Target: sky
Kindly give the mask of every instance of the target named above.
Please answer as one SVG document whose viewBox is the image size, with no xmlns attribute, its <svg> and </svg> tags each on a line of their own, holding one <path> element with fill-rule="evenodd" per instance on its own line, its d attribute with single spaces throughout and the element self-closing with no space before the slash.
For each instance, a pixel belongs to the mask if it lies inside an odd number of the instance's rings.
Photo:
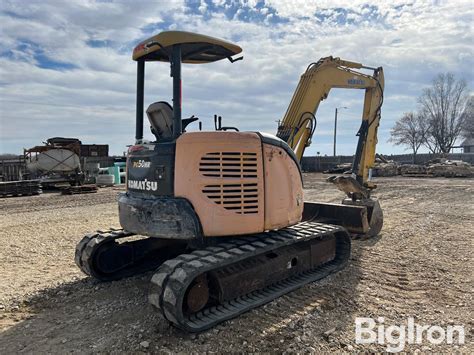
<svg viewBox="0 0 474 355">
<path fill-rule="evenodd" d="M 457 78 L 464 78 L 472 91 L 473 85 L 473 27 L 474 3 L 470 1 L 398 1 L 320 0 L 316 1 L 264 0 L 235 1 L 215 0 L 94 1 L 84 0 L 52 1 L 44 0 L 16 1 L 2 0 L 0 4 L 0 153 L 22 154 L 22 148 L 29 148 L 55 136 L 76 137 L 86 144 L 109 144 L 111 154 L 122 154 L 134 140 L 136 72 L 136 64 L 131 58 L 133 48 L 139 42 L 164 30 L 182 30 L 200 33 L 234 42 L 243 48 L 244 60 L 232 64 L 227 60 L 205 65 L 183 65 L 183 117 L 194 115 L 201 119 L 204 131 L 213 129 L 213 114 L 221 114 L 225 125 L 236 126 L 241 130 L 276 133 L 277 122 L 284 115 L 300 77 L 309 63 L 330 55 L 374 67 L 383 66 L 385 75 L 384 102 L 379 130 L 377 152 L 384 154 L 409 153 L 404 148 L 388 142 L 391 127 L 403 113 L 417 109 L 417 98 L 439 72 L 453 72 Z M 354 154 L 357 140 L 356 134 L 360 125 L 364 94 L 362 90 L 335 89 L 321 104 L 316 114 L 317 126 L 312 144 L 304 155 L 332 155 L 335 107 L 348 107 L 338 112 L 337 154 L 348 155 Z M 147 63 L 145 89 L 145 108 L 154 101 L 172 101 L 172 84 L 167 63 Z M 146 138 L 152 138 L 145 126 Z"/>
</svg>

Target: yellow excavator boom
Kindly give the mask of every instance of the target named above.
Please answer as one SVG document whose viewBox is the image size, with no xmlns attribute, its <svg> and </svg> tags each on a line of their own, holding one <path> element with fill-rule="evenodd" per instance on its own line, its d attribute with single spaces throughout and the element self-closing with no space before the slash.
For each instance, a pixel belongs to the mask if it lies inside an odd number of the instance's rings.
<svg viewBox="0 0 474 355">
<path fill-rule="evenodd" d="M 302 158 L 305 148 L 309 146 L 316 126 L 315 114 L 321 101 L 327 98 L 330 90 L 334 88 L 365 89 L 365 96 L 361 127 L 358 133 L 359 139 L 353 165 L 352 173 L 360 184 L 369 189 L 374 187 L 368 180 L 368 173 L 375 161 L 375 150 L 377 142 L 377 131 L 379 124 L 381 107 L 383 100 L 384 79 L 382 67 L 374 68 L 365 66 L 360 63 L 343 60 L 332 57 L 321 58 L 317 63 L 311 63 L 301 77 L 289 106 L 278 128 L 277 136 L 287 142 L 294 151 L 298 159 Z M 373 70 L 373 75 L 364 74 L 353 69 L 368 69 Z"/>
</svg>

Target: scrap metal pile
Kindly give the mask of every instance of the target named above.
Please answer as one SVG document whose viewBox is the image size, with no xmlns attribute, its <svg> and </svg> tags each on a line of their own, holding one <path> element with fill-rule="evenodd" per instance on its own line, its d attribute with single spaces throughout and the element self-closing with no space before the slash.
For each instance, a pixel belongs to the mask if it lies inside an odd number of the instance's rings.
<svg viewBox="0 0 474 355">
<path fill-rule="evenodd" d="M 41 184 L 39 180 L 23 180 L 25 181 L 20 181 L 0 182 L 0 197 L 21 196 L 37 195 L 42 193 L 42 189 Z"/>
</svg>

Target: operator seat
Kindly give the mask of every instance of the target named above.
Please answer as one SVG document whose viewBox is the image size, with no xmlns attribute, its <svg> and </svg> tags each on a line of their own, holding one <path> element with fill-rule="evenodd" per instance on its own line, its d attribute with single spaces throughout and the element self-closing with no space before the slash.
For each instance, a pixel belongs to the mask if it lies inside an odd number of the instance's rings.
<svg viewBox="0 0 474 355">
<path fill-rule="evenodd" d="M 148 117 L 151 127 L 151 131 L 155 136 L 157 140 L 171 139 L 173 135 L 173 110 L 171 105 L 163 101 L 153 103 L 147 108 L 146 113 Z"/>
<path fill-rule="evenodd" d="M 173 110 L 172 106 L 168 103 L 163 101 L 151 103 L 146 111 L 149 121 L 151 125 L 151 131 L 155 136 L 157 140 L 171 139 L 173 134 Z M 182 120 L 182 131 L 185 132 L 186 127 L 191 123 L 196 121 L 199 119 L 193 116 Z"/>
</svg>

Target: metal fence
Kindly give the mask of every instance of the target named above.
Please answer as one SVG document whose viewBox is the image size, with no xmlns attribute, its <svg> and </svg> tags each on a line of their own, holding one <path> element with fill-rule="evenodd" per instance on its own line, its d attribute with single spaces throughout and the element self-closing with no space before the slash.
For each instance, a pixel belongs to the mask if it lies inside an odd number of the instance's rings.
<svg viewBox="0 0 474 355">
<path fill-rule="evenodd" d="M 310 172 L 321 172 L 334 167 L 339 164 L 346 163 L 352 163 L 353 159 L 353 156 L 312 156 L 303 158 L 301 163 L 303 171 Z M 452 153 L 444 155 L 436 154 L 417 154 L 415 158 L 415 163 L 421 165 L 433 159 L 443 157 L 450 160 L 461 160 L 474 165 L 474 153 Z M 401 164 L 413 164 L 413 154 L 401 154 L 399 155 L 383 155 L 386 159 L 395 161 Z"/>
<path fill-rule="evenodd" d="M 22 155 L 15 158 L 1 159 L 0 162 L 0 181 L 14 181 L 21 180 L 23 175 L 27 172 L 26 167 L 24 156 Z"/>
</svg>

